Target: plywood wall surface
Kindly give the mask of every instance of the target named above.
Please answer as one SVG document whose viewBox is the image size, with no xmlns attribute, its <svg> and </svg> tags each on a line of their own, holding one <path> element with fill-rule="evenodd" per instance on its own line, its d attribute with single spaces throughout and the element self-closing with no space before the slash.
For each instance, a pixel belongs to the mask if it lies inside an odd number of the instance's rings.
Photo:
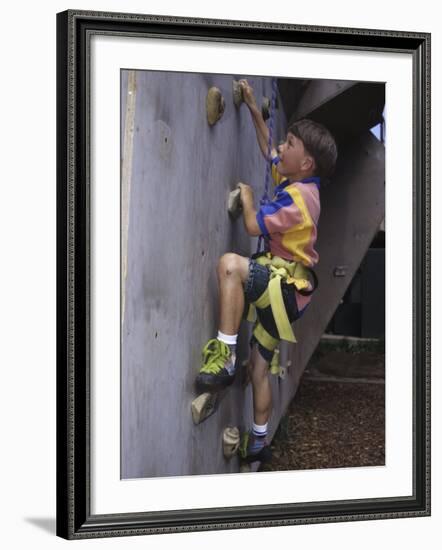
<svg viewBox="0 0 442 550">
<path fill-rule="evenodd" d="M 217 261 L 224 253 L 233 251 L 248 257 L 256 245 L 245 233 L 241 219 L 231 222 L 226 209 L 229 192 L 241 181 L 251 184 L 259 196 L 264 188 L 265 165 L 257 144 L 251 118 L 245 104 L 238 111 L 232 100 L 232 76 L 181 74 L 136 71 L 136 101 L 130 191 L 127 249 L 127 273 L 124 288 L 125 313 L 122 328 L 122 474 L 123 478 L 215 473 L 237 471 L 237 464 L 226 462 L 221 451 L 221 432 L 228 425 L 248 424 L 251 417 L 250 390 L 243 390 L 239 381 L 229 391 L 218 413 L 199 426 L 193 426 L 190 405 L 195 396 L 194 381 L 200 367 L 202 346 L 217 333 L 218 318 Z M 207 90 L 216 85 L 223 94 L 226 104 L 224 116 L 215 126 L 208 126 L 205 109 Z M 272 93 L 270 79 L 251 78 L 257 99 Z M 244 359 L 248 353 L 248 327 L 243 328 L 238 352 Z M 277 137 L 285 123 L 281 109 L 277 122 Z M 126 99 L 122 96 L 122 111 L 124 119 Z"/>
</svg>

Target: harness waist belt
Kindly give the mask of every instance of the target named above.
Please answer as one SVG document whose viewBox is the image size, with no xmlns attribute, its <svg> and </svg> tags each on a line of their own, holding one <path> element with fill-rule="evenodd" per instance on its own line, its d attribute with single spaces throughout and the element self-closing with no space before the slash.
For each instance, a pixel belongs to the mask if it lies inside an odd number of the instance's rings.
<svg viewBox="0 0 442 550">
<path fill-rule="evenodd" d="M 280 339 L 295 343 L 296 339 L 285 308 L 282 292 L 282 282 L 294 285 L 297 291 L 304 295 L 311 295 L 317 287 L 318 283 L 315 273 L 309 268 L 299 262 L 285 260 L 285 259 L 267 253 L 256 258 L 257 263 L 261 265 L 269 266 L 270 270 L 270 280 L 267 288 L 261 295 L 250 307 L 248 315 L 248 320 L 253 321 L 256 316 L 255 308 L 264 309 L 270 305 L 277 328 Z M 274 351 L 279 341 L 271 336 L 258 321 L 254 329 L 253 333 L 255 337 L 262 346 L 270 351 Z M 309 280 L 309 274 L 313 280 L 313 285 Z"/>
</svg>

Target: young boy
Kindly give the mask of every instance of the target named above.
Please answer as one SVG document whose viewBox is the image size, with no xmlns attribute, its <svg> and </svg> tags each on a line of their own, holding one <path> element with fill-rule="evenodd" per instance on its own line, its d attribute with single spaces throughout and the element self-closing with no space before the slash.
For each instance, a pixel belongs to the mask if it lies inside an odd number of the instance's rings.
<svg viewBox="0 0 442 550">
<path fill-rule="evenodd" d="M 239 183 L 245 228 L 250 236 L 265 236 L 267 253 L 249 259 L 232 253 L 222 255 L 217 268 L 220 297 L 220 319 L 218 336 L 207 343 L 203 350 L 203 364 L 197 378 L 197 385 L 204 390 L 216 390 L 230 385 L 235 378 L 237 336 L 246 303 L 255 304 L 258 321 L 253 331 L 249 369 L 253 392 L 254 421 L 252 431 L 248 435 L 243 457 L 247 462 L 263 461 L 269 458 L 269 448 L 266 438 L 272 403 L 269 368 L 275 349 L 280 339 L 296 342 L 290 324 L 301 316 L 310 301 L 317 282 L 311 268 L 317 264 L 319 258 L 315 248 L 320 207 L 319 187 L 321 178 L 329 178 L 333 172 L 337 156 L 336 144 L 328 130 L 321 125 L 309 120 L 298 121 L 288 128 L 286 141 L 276 149 L 271 147 L 271 159 L 268 158 L 269 131 L 256 102 L 252 88 L 246 80 L 240 80 L 244 101 L 248 107 L 255 127 L 258 143 L 265 159 L 272 162 L 272 175 L 276 186 L 272 201 L 255 211 L 253 193 L 249 185 Z"/>
</svg>

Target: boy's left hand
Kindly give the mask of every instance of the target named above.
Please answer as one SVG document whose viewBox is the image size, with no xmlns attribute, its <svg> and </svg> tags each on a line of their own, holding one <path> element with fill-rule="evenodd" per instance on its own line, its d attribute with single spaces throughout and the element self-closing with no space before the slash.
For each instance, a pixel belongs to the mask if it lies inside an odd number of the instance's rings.
<svg viewBox="0 0 442 550">
<path fill-rule="evenodd" d="M 250 203 L 250 200 L 253 204 L 253 190 L 250 185 L 242 183 L 239 183 L 238 186 L 240 190 L 241 194 L 240 196 L 241 202 L 244 206 L 244 203 Z"/>
<path fill-rule="evenodd" d="M 254 207 L 254 201 L 253 192 L 252 188 L 248 185 L 243 183 L 239 183 L 238 187 L 240 190 L 240 200 L 243 210 L 243 214 L 244 222 L 247 233 L 251 236 L 258 236 L 261 234 L 261 230 L 257 222 L 256 215 L 256 211 Z"/>
</svg>

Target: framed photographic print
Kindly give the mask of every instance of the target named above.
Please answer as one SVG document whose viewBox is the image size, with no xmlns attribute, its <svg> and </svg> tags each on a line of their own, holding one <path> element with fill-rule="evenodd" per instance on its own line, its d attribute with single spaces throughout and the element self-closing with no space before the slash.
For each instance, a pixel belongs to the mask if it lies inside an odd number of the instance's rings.
<svg viewBox="0 0 442 550">
<path fill-rule="evenodd" d="M 430 35 L 423 33 L 291 25 L 68 10 L 57 15 L 57 535 L 69 539 L 421 516 L 430 514 Z"/>
</svg>

